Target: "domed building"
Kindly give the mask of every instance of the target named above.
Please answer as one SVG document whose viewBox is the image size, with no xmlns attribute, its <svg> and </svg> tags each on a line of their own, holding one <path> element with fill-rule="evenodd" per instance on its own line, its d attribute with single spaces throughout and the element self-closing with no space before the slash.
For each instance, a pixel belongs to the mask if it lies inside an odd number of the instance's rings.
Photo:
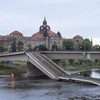
<svg viewBox="0 0 100 100">
<path fill-rule="evenodd" d="M 24 47 L 24 37 L 22 33 L 18 31 L 14 31 L 12 32 L 8 35 L 6 36 L 8 45 L 8 47 L 7 45 L 8 51 L 12 51 L 12 45 L 15 41 L 16 47 L 16 51 L 22 51 L 20 50 L 19 49 L 22 44 L 23 47 L 20 48 L 25 48 Z M 22 50 L 23 50 L 24 49 L 22 49 Z"/>
<path fill-rule="evenodd" d="M 29 38 L 33 41 L 34 41 L 34 46 L 38 46 L 42 44 L 43 45 L 45 45 L 50 51 L 52 49 L 53 45 L 57 45 L 57 47 L 61 47 L 62 45 L 62 40 L 61 33 L 60 32 L 56 33 L 52 31 L 51 30 L 50 26 L 47 25 L 47 22 L 45 17 L 43 23 L 39 28 L 39 32 L 38 32 L 34 34 Z"/>
<path fill-rule="evenodd" d="M 22 33 L 17 31 L 13 31 L 15 32 L 10 33 L 10 35 L 8 36 L 16 38 L 18 40 L 25 38 L 24 37 Z"/>
</svg>

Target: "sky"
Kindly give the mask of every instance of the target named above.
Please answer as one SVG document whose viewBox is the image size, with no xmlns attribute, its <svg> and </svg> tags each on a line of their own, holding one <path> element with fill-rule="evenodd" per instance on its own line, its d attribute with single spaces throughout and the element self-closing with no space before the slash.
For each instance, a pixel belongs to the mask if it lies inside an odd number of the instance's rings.
<svg viewBox="0 0 100 100">
<path fill-rule="evenodd" d="M 59 31 L 65 39 L 66 38 L 72 38 L 76 35 L 79 35 L 83 37 L 84 39 L 87 38 L 91 39 L 92 37 L 93 43 L 94 44 L 100 44 L 100 0 L 0 0 L 0 35 L 7 35 L 14 31 L 18 31 L 22 33 L 23 33 L 24 36 L 31 36 L 35 33 L 39 31 L 39 28 L 42 23 L 44 19 L 45 16 L 48 23 L 48 25 L 52 28 L 50 29 L 56 33 Z"/>
</svg>

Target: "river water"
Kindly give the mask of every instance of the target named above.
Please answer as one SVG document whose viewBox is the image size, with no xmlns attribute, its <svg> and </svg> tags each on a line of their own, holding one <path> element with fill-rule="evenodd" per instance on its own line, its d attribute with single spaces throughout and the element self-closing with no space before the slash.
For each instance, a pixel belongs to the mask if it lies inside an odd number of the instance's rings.
<svg viewBox="0 0 100 100">
<path fill-rule="evenodd" d="M 75 83 L 65 82 L 56 81 L 48 79 L 40 79 L 36 80 L 32 79 L 31 80 L 27 79 L 17 80 L 12 80 L 9 78 L 0 78 L 0 100 L 100 100 L 100 87 L 98 86 L 94 86 Z"/>
</svg>

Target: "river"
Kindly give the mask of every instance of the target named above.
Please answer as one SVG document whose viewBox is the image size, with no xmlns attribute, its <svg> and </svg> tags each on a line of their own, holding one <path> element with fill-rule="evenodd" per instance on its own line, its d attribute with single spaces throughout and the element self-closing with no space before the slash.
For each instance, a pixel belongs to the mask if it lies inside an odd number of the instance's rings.
<svg viewBox="0 0 100 100">
<path fill-rule="evenodd" d="M 32 80 L 27 79 L 17 80 L 12 80 L 9 78 L 0 78 L 0 100 L 100 100 L 100 88 L 99 86 L 95 86 L 80 84 L 76 83 L 64 82 L 56 81 L 48 79 L 40 79 L 36 80 L 30 79 Z"/>
</svg>

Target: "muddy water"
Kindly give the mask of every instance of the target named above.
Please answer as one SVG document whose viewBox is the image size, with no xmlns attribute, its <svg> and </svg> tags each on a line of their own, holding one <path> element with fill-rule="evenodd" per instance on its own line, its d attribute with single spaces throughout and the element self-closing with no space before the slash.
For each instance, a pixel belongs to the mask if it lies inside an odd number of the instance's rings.
<svg viewBox="0 0 100 100">
<path fill-rule="evenodd" d="M 100 100 L 100 87 L 98 86 L 92 86 L 80 84 L 71 83 L 67 82 L 61 82 L 48 79 L 34 80 L 25 79 L 23 80 L 18 80 L 12 81 L 11 79 L 7 78 L 0 78 L 0 100 Z"/>
</svg>

